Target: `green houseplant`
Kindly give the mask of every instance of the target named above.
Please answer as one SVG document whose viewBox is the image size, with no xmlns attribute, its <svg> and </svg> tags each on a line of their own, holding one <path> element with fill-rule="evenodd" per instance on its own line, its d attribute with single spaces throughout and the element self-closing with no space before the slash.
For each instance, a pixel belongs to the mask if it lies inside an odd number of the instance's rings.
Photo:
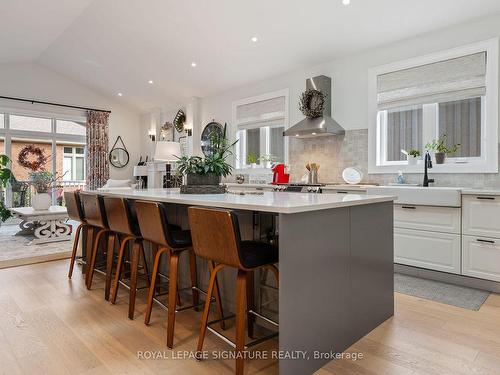
<svg viewBox="0 0 500 375">
<path fill-rule="evenodd" d="M 252 168 L 256 168 L 257 166 L 258 156 L 252 153 L 249 153 L 247 156 L 247 164 L 251 165 Z"/>
<path fill-rule="evenodd" d="M 421 155 L 420 151 L 415 149 L 409 149 L 411 150 L 407 151 L 407 160 L 409 165 L 416 165 L 418 159 Z"/>
<path fill-rule="evenodd" d="M 451 146 L 447 147 L 447 135 L 445 134 L 440 137 L 426 144 L 425 148 L 429 151 L 434 151 L 435 155 L 436 164 L 444 164 L 445 159 L 447 154 L 451 154 L 457 151 L 460 145 L 461 144 L 455 144 Z"/>
<path fill-rule="evenodd" d="M 227 139 L 226 132 L 226 127 L 225 125 L 221 135 L 214 134 L 210 140 L 210 148 L 211 152 L 203 158 L 199 156 L 189 156 L 178 157 L 177 170 L 181 173 L 186 176 L 186 184 L 181 187 L 181 193 L 201 193 L 205 192 L 212 193 L 223 193 L 224 189 L 218 188 L 222 177 L 226 177 L 231 174 L 233 167 L 228 162 L 228 157 L 234 154 L 232 150 L 237 141 L 232 143 Z"/>
<path fill-rule="evenodd" d="M 7 167 L 10 161 L 10 160 L 6 155 L 2 154 L 0 157 L 0 190 L 2 194 L 0 194 L 2 198 L 0 201 L 0 222 L 3 222 L 8 219 L 11 215 L 10 211 L 6 208 L 3 201 L 3 193 L 5 188 L 10 181 L 13 176 L 11 170 Z"/>
</svg>

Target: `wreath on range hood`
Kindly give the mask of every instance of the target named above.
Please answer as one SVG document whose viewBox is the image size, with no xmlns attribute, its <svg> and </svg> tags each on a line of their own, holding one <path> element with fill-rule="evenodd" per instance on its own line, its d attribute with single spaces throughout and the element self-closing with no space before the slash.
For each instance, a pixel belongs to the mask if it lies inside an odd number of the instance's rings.
<svg viewBox="0 0 500 375">
<path fill-rule="evenodd" d="M 299 103 L 299 109 L 306 117 L 310 118 L 314 118 L 321 117 L 323 114 L 326 95 L 320 91 L 315 89 L 309 89 L 302 93 Z"/>
</svg>

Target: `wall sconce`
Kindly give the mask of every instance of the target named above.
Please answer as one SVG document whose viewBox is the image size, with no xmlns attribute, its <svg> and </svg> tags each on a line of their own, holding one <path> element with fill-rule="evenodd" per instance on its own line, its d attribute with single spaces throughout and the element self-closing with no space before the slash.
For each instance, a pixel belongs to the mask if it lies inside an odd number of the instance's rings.
<svg viewBox="0 0 500 375">
<path fill-rule="evenodd" d="M 188 123 L 185 123 L 184 129 L 186 133 L 187 136 L 192 136 L 192 132 L 193 128 L 192 124 Z"/>
<path fill-rule="evenodd" d="M 152 142 L 155 142 L 156 138 L 156 131 L 154 130 L 149 130 L 148 133 L 149 137 Z"/>
</svg>

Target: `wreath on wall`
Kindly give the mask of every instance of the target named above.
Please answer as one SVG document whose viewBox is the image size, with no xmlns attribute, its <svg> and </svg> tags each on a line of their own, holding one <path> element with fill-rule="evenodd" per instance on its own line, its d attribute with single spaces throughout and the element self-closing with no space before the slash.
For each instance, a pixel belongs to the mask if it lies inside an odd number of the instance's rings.
<svg viewBox="0 0 500 375">
<path fill-rule="evenodd" d="M 302 93 L 299 104 L 299 109 L 306 117 L 311 118 L 315 118 L 319 117 L 323 115 L 324 106 L 326 95 L 318 90 L 313 89 L 309 89 Z"/>
<path fill-rule="evenodd" d="M 28 145 L 23 147 L 19 153 L 18 158 L 18 163 L 23 167 L 35 172 L 41 170 L 47 162 L 47 158 L 44 153 L 42 149 L 33 145 Z"/>
</svg>

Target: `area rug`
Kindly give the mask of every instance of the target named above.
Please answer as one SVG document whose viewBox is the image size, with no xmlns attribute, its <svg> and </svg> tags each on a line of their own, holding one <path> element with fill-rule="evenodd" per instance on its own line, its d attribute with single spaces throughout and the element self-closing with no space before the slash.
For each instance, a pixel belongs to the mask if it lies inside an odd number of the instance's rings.
<svg viewBox="0 0 500 375">
<path fill-rule="evenodd" d="M 34 245 L 29 245 L 30 241 L 33 240 L 33 236 L 15 236 L 19 229 L 15 222 L 0 225 L 0 269 L 5 268 L 30 264 L 69 258 L 71 254 L 72 241 L 66 241 Z"/>
<path fill-rule="evenodd" d="M 477 311 L 487 299 L 490 293 L 486 291 L 460 286 L 458 286 L 442 282 L 431 280 L 395 273 L 394 278 L 394 290 L 396 292 L 430 300 L 471 310 Z"/>
</svg>

